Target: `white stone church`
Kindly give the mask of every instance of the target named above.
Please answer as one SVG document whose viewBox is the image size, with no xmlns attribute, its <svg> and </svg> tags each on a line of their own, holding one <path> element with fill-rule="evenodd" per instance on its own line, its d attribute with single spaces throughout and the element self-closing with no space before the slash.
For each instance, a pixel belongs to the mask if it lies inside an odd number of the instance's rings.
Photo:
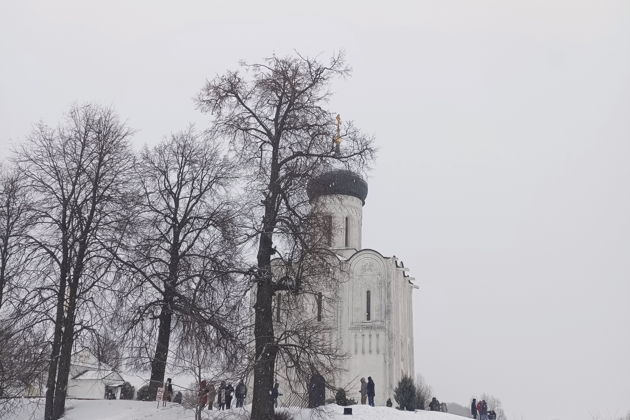
<svg viewBox="0 0 630 420">
<path fill-rule="evenodd" d="M 334 379 L 334 386 L 345 388 L 349 397 L 359 402 L 360 378 L 371 376 L 375 383 L 375 405 L 385 405 L 386 399 L 391 398 L 394 403 L 393 390 L 403 375 L 415 376 L 414 363 L 412 291 L 416 288 L 403 263 L 394 257 L 385 257 L 375 250 L 362 248 L 362 212 L 368 189 L 367 184 L 359 175 L 347 170 L 331 170 L 309 181 L 307 192 L 313 211 L 330 220 L 332 228 L 327 241 L 331 251 L 339 258 L 340 269 L 335 271 L 335 283 L 338 287 L 335 307 L 328 311 L 332 316 L 334 341 L 347 356 L 340 363 L 339 372 Z"/>
</svg>

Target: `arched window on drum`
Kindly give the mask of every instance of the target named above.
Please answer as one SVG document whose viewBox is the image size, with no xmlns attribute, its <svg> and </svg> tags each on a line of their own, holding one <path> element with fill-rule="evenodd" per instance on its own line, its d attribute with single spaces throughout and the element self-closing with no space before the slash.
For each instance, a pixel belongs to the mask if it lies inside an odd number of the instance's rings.
<svg viewBox="0 0 630 420">
<path fill-rule="evenodd" d="M 366 295 L 366 320 L 369 321 L 371 320 L 371 291 L 369 290 L 367 290 Z"/>
<path fill-rule="evenodd" d="M 321 292 L 320 292 L 316 295 L 317 313 L 317 321 L 322 321 L 322 303 L 323 297 Z"/>
</svg>

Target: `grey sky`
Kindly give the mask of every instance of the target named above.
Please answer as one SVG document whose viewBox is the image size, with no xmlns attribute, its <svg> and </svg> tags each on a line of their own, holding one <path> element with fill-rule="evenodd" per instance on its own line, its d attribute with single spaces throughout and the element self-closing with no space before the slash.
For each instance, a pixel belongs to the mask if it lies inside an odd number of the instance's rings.
<svg viewBox="0 0 630 420">
<path fill-rule="evenodd" d="M 54 124 L 73 102 L 91 101 L 113 106 L 137 130 L 136 145 L 152 144 L 193 121 L 203 128 L 208 118 L 195 110 L 192 101 L 206 79 L 235 66 L 240 59 L 254 61 L 273 53 L 329 54 L 343 48 L 354 71 L 352 78 L 336 84 L 331 108 L 375 136 L 380 154 L 370 175 L 364 222 L 364 245 L 400 258 L 410 267 L 421 288 L 415 298 L 416 367 L 442 400 L 466 404 L 471 396 L 487 392 L 501 398 L 510 419 L 612 419 L 630 411 L 630 48 L 630 1 L 472 1 L 290 2 L 22 1 L 0 2 L 0 157 L 7 157 L 9 146 L 22 140 L 39 118 Z"/>
</svg>

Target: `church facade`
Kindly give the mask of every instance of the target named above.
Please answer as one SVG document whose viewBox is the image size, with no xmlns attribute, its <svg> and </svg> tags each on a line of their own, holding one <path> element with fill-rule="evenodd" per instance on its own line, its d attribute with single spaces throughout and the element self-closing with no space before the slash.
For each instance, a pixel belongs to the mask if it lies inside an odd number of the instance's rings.
<svg viewBox="0 0 630 420">
<path fill-rule="evenodd" d="M 393 390 L 403 375 L 415 377 L 414 364 L 412 293 L 416 287 L 403 264 L 395 257 L 385 257 L 375 250 L 362 248 L 363 207 L 367 196 L 367 183 L 358 175 L 348 170 L 332 170 L 312 179 L 308 186 L 308 194 L 313 210 L 330 221 L 331 229 L 327 244 L 339 260 L 340 269 L 335 271 L 337 288 L 336 308 L 332 308 L 334 340 L 346 357 L 340 362 L 339 373 L 335 379 L 335 386 L 345 388 L 349 397 L 359 402 L 360 379 L 371 376 L 375 384 L 375 405 L 384 405 L 388 397 L 394 401 Z"/>
</svg>

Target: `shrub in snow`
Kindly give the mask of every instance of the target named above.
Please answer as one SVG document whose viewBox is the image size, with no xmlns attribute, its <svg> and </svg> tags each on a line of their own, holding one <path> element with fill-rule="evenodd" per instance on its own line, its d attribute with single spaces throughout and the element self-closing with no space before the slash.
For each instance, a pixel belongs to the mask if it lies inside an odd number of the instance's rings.
<svg viewBox="0 0 630 420">
<path fill-rule="evenodd" d="M 178 391 L 175 395 L 174 399 L 173 400 L 174 403 L 182 404 L 182 392 Z"/>
<path fill-rule="evenodd" d="M 289 412 L 285 411 L 275 411 L 273 419 L 276 420 L 293 420 L 294 418 Z"/>
<path fill-rule="evenodd" d="M 356 400 L 347 397 L 346 391 L 342 388 L 338 388 L 336 392 L 334 400 L 333 399 L 329 399 L 325 400 L 325 404 L 327 404 L 336 403 L 337 405 L 344 406 L 356 405 L 357 404 Z"/>
<path fill-rule="evenodd" d="M 148 385 L 144 385 L 138 389 L 136 399 L 140 401 L 150 401 L 149 390 L 149 389 Z"/>
<path fill-rule="evenodd" d="M 428 408 L 433 393 L 430 386 L 425 382 L 422 376 L 418 374 L 414 383 L 416 387 L 416 409 L 424 410 Z"/>
<path fill-rule="evenodd" d="M 394 390 L 394 398 L 399 405 L 400 410 L 414 411 L 416 407 L 416 388 L 413 379 L 406 375 L 402 377 L 397 386 Z"/>
<path fill-rule="evenodd" d="M 348 404 L 346 393 L 344 389 L 342 388 L 338 388 L 335 395 L 335 401 L 337 405 L 342 406 L 347 406 Z"/>
<path fill-rule="evenodd" d="M 120 397 L 121 400 L 132 400 L 134 396 L 135 390 L 135 388 L 128 382 L 124 382 L 121 388 Z"/>
<path fill-rule="evenodd" d="M 184 408 L 189 409 L 195 409 L 199 405 L 199 401 L 198 390 L 199 387 L 197 383 L 190 384 L 188 389 L 183 392 L 181 399 L 181 403 Z"/>
</svg>

